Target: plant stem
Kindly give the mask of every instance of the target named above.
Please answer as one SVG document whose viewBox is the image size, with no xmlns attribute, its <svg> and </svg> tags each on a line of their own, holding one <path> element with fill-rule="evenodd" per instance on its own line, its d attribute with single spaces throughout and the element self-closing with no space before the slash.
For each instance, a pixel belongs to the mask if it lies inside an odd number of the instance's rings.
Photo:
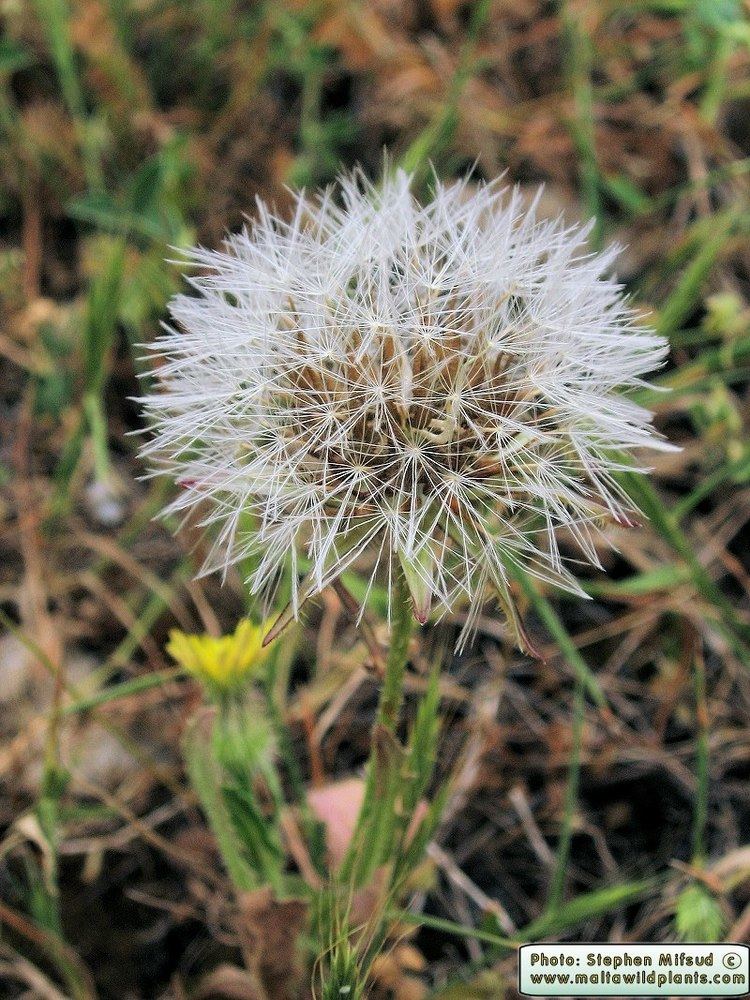
<svg viewBox="0 0 750 1000">
<path fill-rule="evenodd" d="M 697 733 L 696 738 L 696 795 L 693 818 L 692 841 L 693 863 L 698 866 L 704 865 L 706 854 L 706 828 L 708 816 L 710 773 L 709 742 L 709 723 L 706 693 L 706 673 L 702 650 L 699 643 L 693 657 L 693 674 Z"/>
<path fill-rule="evenodd" d="M 222 779 L 219 766 L 209 745 L 208 736 L 201 736 L 199 720 L 195 718 L 185 733 L 182 748 L 189 777 L 211 828 L 232 884 L 240 891 L 250 891 L 258 885 L 255 875 L 243 854 L 242 847 L 231 819 L 221 788 Z"/>
<path fill-rule="evenodd" d="M 459 106 L 461 99 L 477 68 L 477 49 L 480 33 L 491 15 L 491 3 L 487 0 L 481 0 L 473 5 L 465 40 L 460 51 L 455 71 L 450 81 L 444 103 L 432 120 L 410 145 L 400 161 L 400 166 L 408 173 L 413 174 L 420 185 L 431 162 L 438 162 L 438 158 L 445 153 L 453 138 L 460 121 Z"/>
<path fill-rule="evenodd" d="M 572 729 L 573 741 L 569 765 L 562 827 L 557 848 L 554 871 L 544 916 L 554 915 L 562 906 L 567 874 L 580 779 L 582 739 L 585 720 L 585 691 L 582 679 L 576 676 L 574 699 L 574 707 Z"/>
<path fill-rule="evenodd" d="M 403 684 L 408 658 L 408 648 L 413 626 L 413 619 L 410 596 L 404 575 L 399 566 L 395 568 L 392 587 L 391 604 L 391 631 L 390 644 L 377 719 L 377 723 L 383 726 L 392 733 L 395 729 L 403 696 Z"/>
<path fill-rule="evenodd" d="M 391 807 L 397 793 L 397 779 L 392 771 L 395 761 L 383 762 L 378 755 L 378 733 L 385 731 L 394 736 L 403 697 L 404 678 L 408 661 L 408 648 L 413 626 L 413 620 L 410 594 L 401 568 L 397 566 L 394 572 L 391 593 L 391 639 L 368 764 L 365 791 L 355 830 L 340 873 L 343 880 L 350 879 L 356 886 L 381 863 L 384 857 L 383 845 L 394 829 Z M 381 801 L 375 792 L 379 785 L 391 798 L 390 802 Z"/>
<path fill-rule="evenodd" d="M 76 67 L 76 59 L 70 31 L 71 14 L 67 0 L 35 0 L 40 23 L 45 29 L 48 43 L 56 68 L 62 94 L 74 122 L 81 150 L 83 168 L 89 190 L 102 191 L 105 185 L 97 145 L 92 132 L 86 108 L 86 103 Z"/>
<path fill-rule="evenodd" d="M 574 10 L 569 2 L 562 2 L 560 12 L 563 35 L 563 48 L 567 85 L 573 99 L 575 116 L 570 123 L 570 129 L 580 164 L 580 182 L 587 213 L 595 222 L 590 238 L 592 246 L 599 250 L 602 245 L 602 216 L 601 179 L 597 156 L 595 128 L 594 92 L 592 78 L 595 67 L 595 50 L 580 10 Z"/>
</svg>

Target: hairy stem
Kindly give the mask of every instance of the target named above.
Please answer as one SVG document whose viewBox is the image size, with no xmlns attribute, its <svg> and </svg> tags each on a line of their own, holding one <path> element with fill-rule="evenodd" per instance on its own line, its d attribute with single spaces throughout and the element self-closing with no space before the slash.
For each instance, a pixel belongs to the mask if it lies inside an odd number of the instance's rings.
<svg viewBox="0 0 750 1000">
<path fill-rule="evenodd" d="M 413 626 L 413 620 L 409 590 L 401 568 L 395 567 L 391 595 L 391 639 L 367 769 L 367 777 L 364 797 L 348 852 L 341 869 L 342 880 L 350 879 L 353 885 L 362 884 L 387 855 L 386 845 L 394 830 L 393 806 L 398 793 L 398 763 L 388 755 L 383 760 L 383 745 L 380 737 L 384 731 L 394 736 L 403 699 L 404 678 L 408 659 L 408 648 Z"/>
<path fill-rule="evenodd" d="M 414 621 L 408 587 L 403 573 L 400 567 L 396 567 L 392 584 L 391 605 L 391 631 L 390 644 L 379 708 L 377 722 L 390 732 L 394 732 L 403 697 L 403 684 L 408 658 L 408 649 Z"/>
</svg>

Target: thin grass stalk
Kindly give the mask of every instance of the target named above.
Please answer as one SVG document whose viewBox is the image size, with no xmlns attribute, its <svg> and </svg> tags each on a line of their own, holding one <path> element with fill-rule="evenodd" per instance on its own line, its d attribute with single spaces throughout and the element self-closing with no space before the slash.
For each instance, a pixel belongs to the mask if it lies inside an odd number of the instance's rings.
<svg viewBox="0 0 750 1000">
<path fill-rule="evenodd" d="M 680 528 L 672 513 L 666 510 L 652 485 L 633 473 L 621 473 L 621 481 L 627 489 L 637 506 L 649 517 L 655 528 L 672 548 L 685 562 L 690 570 L 696 590 L 714 606 L 719 617 L 717 624 L 723 634 L 744 666 L 750 668 L 750 647 L 747 640 L 748 628 L 738 617 L 730 602 L 697 558 L 689 541 Z"/>
<path fill-rule="evenodd" d="M 432 120 L 409 146 L 400 162 L 400 166 L 408 172 L 413 172 L 421 182 L 432 160 L 444 151 L 453 138 L 459 123 L 459 103 L 476 69 L 476 50 L 480 34 L 488 20 L 492 6 L 490 0 L 480 0 L 473 7 L 465 41 L 460 51 L 456 68 L 450 81 L 445 101 Z"/>
<path fill-rule="evenodd" d="M 710 729 L 707 702 L 705 663 L 699 639 L 692 659 L 693 665 L 693 679 L 697 733 L 696 738 L 696 791 L 692 830 L 692 849 L 693 863 L 698 866 L 702 866 L 706 857 L 706 829 L 708 817 L 710 769 L 710 759 L 709 736 Z"/>
<path fill-rule="evenodd" d="M 75 54 L 70 34 L 70 10 L 66 0 L 36 0 L 36 8 L 40 22 L 46 33 L 51 53 L 54 60 L 63 97 L 73 119 L 79 142 L 84 172 L 89 190 L 100 191 L 104 189 L 104 179 L 98 151 L 89 123 L 85 101 L 76 66 Z"/>
<path fill-rule="evenodd" d="M 563 899 L 567 876 L 574 822 L 580 784 L 582 739 L 585 720 L 585 691 L 582 679 L 576 676 L 574 695 L 574 706 L 572 724 L 572 744 L 565 797 L 562 826 L 558 842 L 553 873 L 545 912 L 546 916 L 553 915 L 560 909 Z"/>
<path fill-rule="evenodd" d="M 580 161 L 580 179 L 583 197 L 588 214 L 595 220 L 590 239 L 595 249 L 601 249 L 603 232 L 602 220 L 601 177 L 597 159 L 594 114 L 594 97 L 592 79 L 594 68 L 594 48 L 590 37 L 582 24 L 581 11 L 573 10 L 570 3 L 563 3 L 560 11 L 565 47 L 565 69 L 568 87 L 574 102 L 575 118 L 570 124 L 571 135 Z"/>
</svg>

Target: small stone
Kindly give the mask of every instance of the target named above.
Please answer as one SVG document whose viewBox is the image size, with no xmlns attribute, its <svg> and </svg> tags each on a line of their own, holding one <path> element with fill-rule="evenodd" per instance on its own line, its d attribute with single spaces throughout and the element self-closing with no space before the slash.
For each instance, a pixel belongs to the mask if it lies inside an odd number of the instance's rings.
<svg viewBox="0 0 750 1000">
<path fill-rule="evenodd" d="M 85 498 L 89 512 L 95 521 L 105 527 L 114 527 L 122 523 L 126 514 L 126 507 L 117 491 L 113 488 L 111 484 L 100 480 L 94 480 L 86 487 Z"/>
</svg>

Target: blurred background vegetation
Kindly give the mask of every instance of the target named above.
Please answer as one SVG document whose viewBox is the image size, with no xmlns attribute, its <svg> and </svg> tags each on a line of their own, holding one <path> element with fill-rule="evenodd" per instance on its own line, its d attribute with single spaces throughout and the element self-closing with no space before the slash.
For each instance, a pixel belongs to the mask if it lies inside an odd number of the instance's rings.
<svg viewBox="0 0 750 1000">
<path fill-rule="evenodd" d="M 171 486 L 147 479 L 137 459 L 139 345 L 152 339 L 181 277 L 167 258 L 194 241 L 215 247 L 263 197 L 284 210 L 292 187 L 319 185 L 355 162 L 377 177 L 386 150 L 427 184 L 430 160 L 440 176 L 505 177 L 530 192 L 544 181 L 542 213 L 596 221 L 591 244 L 624 243 L 618 270 L 645 316 L 673 344 L 669 365 L 641 397 L 682 452 L 657 458 L 654 478 L 629 484 L 649 522 L 636 531 L 612 528 L 604 575 L 588 576 L 589 603 L 534 589 L 518 596 L 546 662 L 531 662 L 515 650 L 501 623 L 488 611 L 475 649 L 447 665 L 441 683 L 445 720 L 441 768 L 458 774 L 457 791 L 436 839 L 418 899 L 422 928 L 385 951 L 375 981 L 381 996 L 513 997 L 514 957 L 496 935 L 594 940 L 747 940 L 750 933 L 750 586 L 746 525 L 750 511 L 749 397 L 750 353 L 750 17 L 742 0 L 319 0 L 2 0 L 0 54 L 0 787 L 0 992 L 6 997 L 283 998 L 293 941 L 237 921 L 210 835 L 184 779 L 178 741 L 199 697 L 195 683 L 177 675 L 162 649 L 171 626 L 216 634 L 233 628 L 245 607 L 240 578 L 193 580 L 203 545 L 196 534 L 153 521 Z M 284 648 L 287 680 L 277 697 L 306 780 L 316 787 L 356 772 L 366 756 L 376 694 L 362 645 L 336 595 L 321 600 Z M 451 647 L 457 623 L 450 618 L 427 634 L 422 667 Z M 245 974 L 264 948 L 278 957 L 251 982 Z M 412 678 L 412 705 L 425 688 Z"/>
</svg>

